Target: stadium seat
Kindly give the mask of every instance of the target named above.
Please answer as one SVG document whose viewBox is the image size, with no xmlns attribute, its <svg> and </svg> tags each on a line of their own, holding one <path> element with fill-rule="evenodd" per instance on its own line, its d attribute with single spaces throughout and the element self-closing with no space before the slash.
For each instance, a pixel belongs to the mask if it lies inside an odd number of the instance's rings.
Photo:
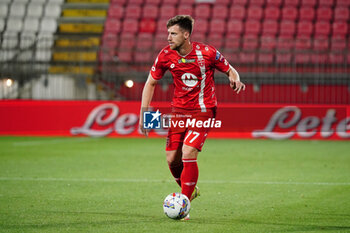
<svg viewBox="0 0 350 233">
<path fill-rule="evenodd" d="M 282 20 L 288 20 L 295 21 L 297 19 L 298 15 L 298 11 L 296 7 L 290 6 L 288 7 L 284 7 L 282 10 Z"/>
<path fill-rule="evenodd" d="M 142 0 L 129 0 L 127 1 L 128 5 L 138 5 L 138 6 L 142 5 L 144 1 Z"/>
<path fill-rule="evenodd" d="M 167 36 L 163 34 L 157 34 L 155 35 L 154 44 L 154 50 L 158 52 L 166 46 L 168 45 L 167 40 Z"/>
<path fill-rule="evenodd" d="M 124 14 L 124 7 L 120 5 L 115 4 L 111 4 L 109 7 L 108 12 L 108 18 L 120 19 L 123 18 Z"/>
<path fill-rule="evenodd" d="M 240 35 L 243 31 L 243 25 L 242 21 L 238 20 L 229 20 L 227 24 L 227 29 L 226 29 L 228 34 L 233 34 Z"/>
<path fill-rule="evenodd" d="M 8 11 L 8 4 L 6 3 L 0 3 L 0 19 L 5 18 L 7 17 Z"/>
<path fill-rule="evenodd" d="M 261 22 L 256 20 L 247 20 L 245 23 L 244 34 L 247 35 L 256 35 L 260 34 L 261 30 Z"/>
<path fill-rule="evenodd" d="M 258 63 L 263 64 L 272 64 L 274 60 L 274 56 L 273 53 L 269 52 L 270 53 L 263 52 L 265 53 L 260 52 L 259 54 L 258 52 Z"/>
<path fill-rule="evenodd" d="M 116 49 L 111 49 L 107 47 L 104 47 L 102 46 L 99 51 L 98 54 L 99 60 L 102 62 L 110 62 L 114 60 L 115 50 Z"/>
<path fill-rule="evenodd" d="M 240 5 L 231 5 L 231 7 L 229 11 L 230 12 L 229 17 L 230 19 L 234 19 L 241 20 L 245 19 L 246 13 L 246 8 Z"/>
<path fill-rule="evenodd" d="M 231 7 L 233 5 L 237 5 L 246 6 L 248 2 L 248 0 L 233 0 L 233 4 L 232 2 Z"/>
<path fill-rule="evenodd" d="M 294 7 L 298 7 L 300 3 L 300 0 L 284 0 L 284 7 L 290 7 L 290 6 Z"/>
<path fill-rule="evenodd" d="M 312 46 L 312 41 L 310 37 L 297 37 L 295 40 L 295 50 L 299 51 L 310 50 Z"/>
<path fill-rule="evenodd" d="M 348 0 L 336 0 L 336 6 L 349 7 L 350 5 L 350 1 Z"/>
<path fill-rule="evenodd" d="M 267 35 L 271 36 L 275 36 L 276 35 L 278 31 L 278 27 L 279 25 L 276 20 L 265 20 L 264 22 L 263 20 L 262 31 L 262 35 L 269 36 Z"/>
<path fill-rule="evenodd" d="M 41 4 L 32 4 L 32 3 L 27 6 L 27 15 L 25 16 L 30 17 L 34 17 L 38 18 L 42 16 L 43 12 L 43 5 Z"/>
<path fill-rule="evenodd" d="M 267 0 L 266 2 L 266 6 L 268 7 L 273 6 L 279 8 L 282 4 L 282 0 Z"/>
<path fill-rule="evenodd" d="M 12 17 L 24 17 L 26 8 L 26 5 L 21 3 L 14 3 L 10 5 L 9 12 L 9 16 Z"/>
<path fill-rule="evenodd" d="M 349 10 L 348 8 L 340 7 L 336 7 L 334 10 L 334 21 L 348 21 L 349 19 L 349 14 L 350 16 Z"/>
<path fill-rule="evenodd" d="M 4 31 L 5 27 L 5 20 L 1 18 L 0 19 L 0 33 L 2 33 Z"/>
<path fill-rule="evenodd" d="M 65 1 L 66 0 L 49 0 L 50 3 L 62 5 Z"/>
<path fill-rule="evenodd" d="M 209 4 L 196 4 L 194 9 L 194 13 L 195 19 L 209 19 L 211 15 L 211 8 Z"/>
<path fill-rule="evenodd" d="M 348 24 L 344 21 L 345 22 L 339 21 L 338 22 L 334 22 L 332 25 L 332 36 L 335 37 L 346 37 L 348 33 Z"/>
<path fill-rule="evenodd" d="M 313 21 L 315 17 L 315 12 L 314 8 L 308 7 L 301 7 L 299 10 L 299 19 L 300 21 L 304 21 L 308 20 L 309 21 Z"/>
<path fill-rule="evenodd" d="M 177 14 L 180 15 L 193 15 L 193 9 L 192 5 L 186 4 L 182 4 L 178 6 L 177 10 Z"/>
<path fill-rule="evenodd" d="M 216 33 L 220 35 L 221 36 L 225 33 L 226 25 L 226 21 L 223 19 L 219 19 L 215 18 L 211 20 L 210 23 L 209 33 L 211 34 Z"/>
<path fill-rule="evenodd" d="M 283 36 L 293 36 L 295 33 L 295 27 L 296 29 L 295 22 L 293 21 L 283 21 L 280 23 L 280 27 L 279 34 Z"/>
<path fill-rule="evenodd" d="M 110 4 L 113 5 L 119 5 L 124 6 L 126 4 L 127 0 L 110 0 Z"/>
<path fill-rule="evenodd" d="M 324 7 L 322 6 L 329 7 L 333 7 L 335 1 L 333 0 L 318 0 L 318 3 L 319 7 Z"/>
<path fill-rule="evenodd" d="M 281 12 L 279 8 L 275 6 L 265 7 L 264 18 L 266 20 L 278 20 L 280 17 Z"/>
<path fill-rule="evenodd" d="M 219 49 L 223 48 L 224 44 L 224 39 L 221 35 L 217 34 L 209 34 L 209 35 L 206 40 L 209 45 L 213 46 L 217 49 Z"/>
<path fill-rule="evenodd" d="M 145 18 L 147 19 L 141 19 L 140 23 L 139 24 L 139 32 L 150 33 L 154 33 L 156 30 L 157 25 L 155 19 Z"/>
<path fill-rule="evenodd" d="M 279 50 L 286 51 L 290 51 L 294 46 L 294 38 L 292 37 L 284 36 L 280 36 L 279 38 L 278 36 L 276 47 Z"/>
<path fill-rule="evenodd" d="M 230 34 L 225 37 L 225 39 L 224 46 L 226 50 L 236 50 L 240 48 L 241 46 L 241 37 L 235 34 Z"/>
<path fill-rule="evenodd" d="M 275 54 L 275 57 L 276 63 L 281 64 L 290 64 L 292 61 L 292 55 L 291 53 L 279 52 Z"/>
<path fill-rule="evenodd" d="M 52 33 L 44 32 L 40 33 L 39 33 L 37 37 L 36 47 L 40 49 L 47 49 L 52 47 L 54 43 L 54 37 Z"/>
<path fill-rule="evenodd" d="M 300 36 L 305 36 L 310 37 L 313 33 L 313 23 L 310 21 L 299 21 L 297 25 L 297 35 Z"/>
<path fill-rule="evenodd" d="M 166 36 L 168 33 L 166 25 L 168 20 L 169 19 L 161 19 L 157 21 L 157 24 L 156 29 L 157 33 L 164 33 Z"/>
<path fill-rule="evenodd" d="M 260 45 L 260 50 L 265 51 L 271 51 L 275 49 L 276 48 L 277 40 L 276 42 L 276 37 L 272 36 L 261 36 L 260 39 L 261 40 Z"/>
<path fill-rule="evenodd" d="M 50 3 L 46 5 L 44 9 L 44 15 L 45 17 L 49 17 L 58 18 L 60 16 L 61 12 L 61 5 L 57 4 L 52 4 Z"/>
<path fill-rule="evenodd" d="M 152 52 L 150 51 L 136 50 L 134 54 L 134 61 L 137 63 L 149 63 L 149 64 L 153 63 L 154 59 L 152 55 Z"/>
<path fill-rule="evenodd" d="M 119 39 L 117 35 L 114 33 L 105 32 L 102 37 L 102 47 L 107 48 L 115 48 L 117 47 L 119 43 Z"/>
<path fill-rule="evenodd" d="M 37 18 L 25 18 L 24 21 L 23 31 L 35 32 L 39 31 L 39 19 Z"/>
<path fill-rule="evenodd" d="M 139 33 L 136 42 L 136 49 L 139 50 L 148 50 L 153 47 L 153 34 L 149 33 Z"/>
<path fill-rule="evenodd" d="M 309 56 L 311 56 L 311 63 L 316 64 L 323 64 L 328 63 L 329 59 L 328 58 L 328 53 L 313 53 Z"/>
<path fill-rule="evenodd" d="M 322 21 L 320 22 L 316 22 L 315 25 L 315 34 L 314 32 L 315 37 L 325 37 L 329 36 L 331 29 L 330 23 L 328 22 Z"/>
<path fill-rule="evenodd" d="M 250 0 L 249 3 L 250 7 L 257 6 L 261 7 L 265 4 L 265 0 Z"/>
<path fill-rule="evenodd" d="M 261 20 L 263 16 L 263 9 L 260 7 L 252 6 L 247 9 L 247 20 L 252 20 L 250 19 L 257 20 Z"/>
<path fill-rule="evenodd" d="M 124 20 L 122 24 L 122 33 L 134 33 L 138 32 L 139 27 L 138 22 L 138 20 L 134 18 L 128 18 Z"/>
<path fill-rule="evenodd" d="M 15 55 L 15 50 L 1 49 L 0 52 L 0 61 L 9 61 L 13 59 Z"/>
<path fill-rule="evenodd" d="M 25 50 L 27 51 L 20 51 L 17 56 L 17 60 L 20 61 L 32 61 L 34 53 L 34 52 L 30 50 Z"/>
<path fill-rule="evenodd" d="M 122 24 L 120 20 L 115 18 L 107 18 L 107 20 L 105 22 L 105 27 L 104 29 L 106 33 L 116 34 L 120 32 L 122 27 Z"/>
<path fill-rule="evenodd" d="M 228 7 L 224 5 L 214 5 L 212 11 L 212 19 L 226 19 L 228 16 Z"/>
<path fill-rule="evenodd" d="M 251 64 L 256 62 L 257 55 L 256 52 L 252 52 L 244 51 L 239 53 L 239 61 L 242 63 L 247 64 Z"/>
<path fill-rule="evenodd" d="M 45 49 L 37 49 L 35 52 L 35 59 L 36 61 L 45 62 L 49 62 L 51 59 L 52 54 L 51 50 Z"/>
<path fill-rule="evenodd" d="M 331 8 L 327 7 L 318 7 L 316 11 L 317 21 L 330 21 L 332 19 L 333 15 L 333 10 Z"/>
<path fill-rule="evenodd" d="M 169 15 L 175 15 L 176 9 L 174 5 L 162 5 L 160 8 L 160 12 L 159 12 L 161 20 L 162 19 L 169 19 Z"/>
<path fill-rule="evenodd" d="M 120 62 L 124 62 L 129 63 L 133 61 L 132 51 L 128 50 L 119 50 L 117 53 L 117 58 Z"/>
<path fill-rule="evenodd" d="M 8 18 L 7 23 L 7 31 L 18 32 L 22 31 L 23 25 L 22 19 L 20 18 L 15 17 L 17 18 L 15 18 L 11 17 L 13 18 Z"/>
<path fill-rule="evenodd" d="M 347 40 L 343 39 L 332 38 L 331 43 L 331 51 L 346 51 L 346 41 Z"/>
<path fill-rule="evenodd" d="M 125 20 L 134 19 L 139 19 L 141 15 L 141 7 L 139 5 L 129 4 L 125 9 Z"/>
<path fill-rule="evenodd" d="M 207 33 L 209 26 L 208 21 L 204 19 L 197 19 L 196 21 L 196 25 L 194 29 L 193 30 L 194 32 L 199 33 Z"/>
<path fill-rule="evenodd" d="M 162 3 L 164 6 L 167 5 L 172 5 L 173 6 L 178 5 L 178 4 L 180 0 L 163 0 Z M 194 3 L 190 2 L 192 3 L 186 3 L 191 5 Z"/>
<path fill-rule="evenodd" d="M 331 64 L 343 64 L 344 62 L 344 55 L 347 53 L 343 51 L 346 51 L 346 43 L 345 39 L 332 39 L 331 42 L 331 44 L 329 58 L 328 58 Z"/>
<path fill-rule="evenodd" d="M 136 44 L 136 40 L 134 34 L 128 33 L 122 33 L 120 37 L 119 49 L 121 49 L 130 50 L 134 48 Z"/>
<path fill-rule="evenodd" d="M 295 64 L 299 65 L 303 64 L 304 65 L 309 64 L 311 59 L 310 53 L 305 52 L 301 51 L 297 52 L 296 52 L 294 56 L 294 60 Z"/>
<path fill-rule="evenodd" d="M 329 42 L 328 38 L 315 38 L 313 41 L 313 50 L 317 52 L 322 51 L 328 51 L 329 46 Z"/>
<path fill-rule="evenodd" d="M 192 41 L 197 42 L 205 43 L 204 42 L 206 41 L 206 37 L 205 33 L 201 33 L 198 32 L 194 33 L 193 34 L 191 37 Z"/>
<path fill-rule="evenodd" d="M 243 39 L 242 44 L 243 42 L 242 46 L 243 50 L 256 50 L 259 46 L 259 41 L 257 36 L 255 35 L 248 35 L 241 38 Z"/>
<path fill-rule="evenodd" d="M 161 0 L 145 0 L 145 4 L 150 4 L 157 5 L 157 6 L 163 1 Z"/>
<path fill-rule="evenodd" d="M 144 5 L 142 9 L 142 18 L 153 19 L 159 18 L 158 17 L 158 6 L 154 5 L 153 5 L 147 4 L 149 5 Z"/>
<path fill-rule="evenodd" d="M 5 31 L 3 34 L 2 43 L 1 47 L 5 49 L 12 49 L 16 47 L 17 47 L 18 43 L 18 33 L 9 31 Z"/>
<path fill-rule="evenodd" d="M 335 65 L 333 64 L 343 65 L 344 63 L 344 54 L 340 53 L 330 53 L 328 57 L 328 61 L 329 63 Z"/>
<path fill-rule="evenodd" d="M 315 7 L 316 3 L 316 0 L 301 0 L 301 6 L 304 7 L 306 6 L 311 7 Z"/>
<path fill-rule="evenodd" d="M 231 4 L 231 0 L 216 0 L 215 3 L 215 4 L 227 6 Z"/>
</svg>

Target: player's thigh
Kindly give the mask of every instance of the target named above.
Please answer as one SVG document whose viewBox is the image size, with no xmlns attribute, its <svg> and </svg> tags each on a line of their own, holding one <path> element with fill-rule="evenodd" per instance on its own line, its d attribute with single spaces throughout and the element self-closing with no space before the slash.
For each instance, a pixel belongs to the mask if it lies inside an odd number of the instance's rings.
<svg viewBox="0 0 350 233">
<path fill-rule="evenodd" d="M 199 151 L 201 151 L 208 134 L 208 130 L 199 130 L 191 129 L 187 131 L 187 132 L 184 139 L 184 145 L 186 145 L 195 148 Z"/>
</svg>

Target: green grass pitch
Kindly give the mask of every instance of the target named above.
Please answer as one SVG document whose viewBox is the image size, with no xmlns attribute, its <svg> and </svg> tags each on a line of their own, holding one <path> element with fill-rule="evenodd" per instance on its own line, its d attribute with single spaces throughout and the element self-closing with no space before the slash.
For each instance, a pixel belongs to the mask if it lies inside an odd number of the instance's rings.
<svg viewBox="0 0 350 233">
<path fill-rule="evenodd" d="M 167 166 L 164 153 L 165 139 L 145 138 L 130 139 L 122 138 L 4 137 L 0 137 L 0 232 L 31 232 L 35 233 L 68 232 L 96 233 L 119 232 L 182 232 L 309 232 L 350 232 L 350 157 L 348 141 L 315 141 L 229 140 L 208 139 L 199 157 L 200 176 L 198 184 L 201 189 L 201 196 L 192 202 L 191 221 L 177 221 L 169 219 L 163 214 L 162 203 L 167 194 L 180 190 L 172 178 Z"/>
</svg>

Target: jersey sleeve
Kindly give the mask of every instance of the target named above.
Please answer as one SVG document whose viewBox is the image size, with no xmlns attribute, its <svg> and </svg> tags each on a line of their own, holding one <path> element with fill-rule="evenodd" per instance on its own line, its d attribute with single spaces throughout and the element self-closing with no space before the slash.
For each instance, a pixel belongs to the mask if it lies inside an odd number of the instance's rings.
<svg viewBox="0 0 350 233">
<path fill-rule="evenodd" d="M 152 77 L 156 80 L 160 80 L 163 76 L 167 69 L 166 64 L 166 62 L 163 50 L 162 50 L 157 57 L 151 69 L 150 73 Z"/>
<path fill-rule="evenodd" d="M 213 63 L 215 68 L 222 72 L 226 73 L 230 68 L 230 64 L 229 63 L 221 53 L 215 48 L 211 46 L 210 47 L 209 49 L 210 53 L 211 59 Z"/>
</svg>

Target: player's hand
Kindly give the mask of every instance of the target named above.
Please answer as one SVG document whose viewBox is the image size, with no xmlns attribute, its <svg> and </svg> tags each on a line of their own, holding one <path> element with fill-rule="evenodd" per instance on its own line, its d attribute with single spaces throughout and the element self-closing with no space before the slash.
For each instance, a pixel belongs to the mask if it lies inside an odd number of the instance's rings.
<svg viewBox="0 0 350 233">
<path fill-rule="evenodd" d="M 142 117 L 140 117 L 139 124 L 139 129 L 142 134 L 147 137 L 148 137 L 148 130 L 143 127 L 143 121 Z"/>
<path fill-rule="evenodd" d="M 244 92 L 245 88 L 245 84 L 243 83 L 239 80 L 230 80 L 230 86 L 238 95 L 241 90 L 243 90 Z"/>
</svg>

